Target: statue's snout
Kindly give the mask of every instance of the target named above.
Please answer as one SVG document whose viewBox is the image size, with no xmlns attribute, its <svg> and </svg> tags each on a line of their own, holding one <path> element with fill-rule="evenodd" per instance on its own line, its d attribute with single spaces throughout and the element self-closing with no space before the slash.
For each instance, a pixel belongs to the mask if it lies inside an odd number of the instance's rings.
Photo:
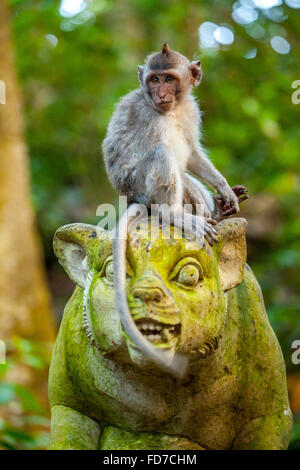
<svg viewBox="0 0 300 470">
<path fill-rule="evenodd" d="M 138 298 L 146 302 L 152 301 L 155 302 L 159 302 L 163 299 L 164 295 L 163 291 L 158 287 L 152 287 L 141 286 L 134 288 L 132 294 L 134 298 Z"/>
<path fill-rule="evenodd" d="M 155 302 L 157 303 L 162 302 L 166 295 L 162 281 L 156 276 L 152 273 L 144 273 L 141 277 L 137 279 L 131 291 L 131 295 L 133 298 L 142 300 L 144 302 Z"/>
<path fill-rule="evenodd" d="M 170 325 L 174 327 L 180 323 L 180 317 L 178 308 L 172 295 L 168 291 L 159 275 L 148 270 L 136 279 L 130 291 L 128 298 L 128 303 L 134 320 L 138 322 L 146 320 L 161 323 L 161 328 L 166 325 Z"/>
</svg>

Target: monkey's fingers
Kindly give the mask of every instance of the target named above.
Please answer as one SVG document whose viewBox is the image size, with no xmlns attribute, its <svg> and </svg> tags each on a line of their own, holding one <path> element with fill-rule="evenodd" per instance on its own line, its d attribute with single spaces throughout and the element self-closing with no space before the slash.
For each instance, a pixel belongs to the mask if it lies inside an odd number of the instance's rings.
<svg viewBox="0 0 300 470">
<path fill-rule="evenodd" d="M 204 223 L 204 229 L 206 232 L 213 233 L 216 237 L 218 234 L 216 230 L 215 227 L 210 224 L 205 220 Z"/>
<path fill-rule="evenodd" d="M 212 242 L 212 244 L 210 243 L 213 247 L 214 244 L 219 242 L 219 240 L 217 236 L 211 233 L 207 232 L 205 232 L 205 239 L 207 239 L 207 240 Z"/>
<path fill-rule="evenodd" d="M 249 197 L 249 194 L 245 194 L 247 195 L 242 196 L 244 197 L 240 196 L 239 199 L 239 204 L 240 204 L 244 201 L 248 199 L 249 199 L 250 195 Z"/>
<path fill-rule="evenodd" d="M 205 234 L 205 238 L 204 236 L 205 239 L 212 248 L 214 246 L 214 242 L 209 235 L 210 234 Z"/>
<path fill-rule="evenodd" d="M 204 228 L 204 234 L 202 230 L 203 229 L 197 230 L 195 231 L 195 235 L 198 242 L 203 243 L 203 238 L 208 242 L 210 246 L 212 246 L 219 241 L 215 231 L 213 233 L 209 228 L 205 227 Z"/>
<path fill-rule="evenodd" d="M 240 191 L 240 194 L 239 192 L 238 197 L 245 195 L 248 195 L 248 191 L 246 190 L 242 190 L 244 191 Z"/>
<path fill-rule="evenodd" d="M 202 221 L 198 221 L 193 222 L 193 237 L 196 237 L 197 242 L 201 245 L 203 245 L 204 239 L 212 246 L 213 246 L 213 240 L 210 235 L 205 229 L 205 223 L 204 225 Z"/>
<path fill-rule="evenodd" d="M 223 205 L 223 213 L 228 212 L 226 211 L 231 211 L 233 208 L 230 202 Z"/>
<path fill-rule="evenodd" d="M 231 207 L 231 208 L 224 211 L 223 210 L 223 214 L 221 214 L 225 217 L 229 217 L 228 216 L 236 214 L 237 212 L 235 208 Z"/>
<path fill-rule="evenodd" d="M 204 231 L 204 236 L 203 236 L 206 241 L 207 241 L 210 246 L 214 246 L 215 242 L 213 238 L 212 239 L 212 234 L 208 231 Z"/>
<path fill-rule="evenodd" d="M 244 196 L 248 195 L 248 192 L 246 187 L 239 187 L 234 191 L 235 195 L 238 197 L 239 201 L 241 197 Z"/>
<path fill-rule="evenodd" d="M 205 232 L 204 231 L 204 226 L 203 221 L 202 223 L 203 218 L 198 218 L 192 214 L 186 213 L 174 219 L 174 226 L 177 226 L 181 230 L 183 229 L 184 234 L 186 238 L 192 240 L 196 238 L 198 243 L 202 246 L 203 244 Z"/>
<path fill-rule="evenodd" d="M 208 241 L 209 245 L 213 247 L 215 244 L 219 242 L 219 240 L 210 234 L 206 233 L 205 235 L 205 239 Z"/>
<path fill-rule="evenodd" d="M 220 242 L 219 241 L 217 232 L 211 227 L 206 224 L 205 224 L 204 228 L 205 232 L 205 239 L 209 242 L 210 246 L 212 241 L 212 244 Z"/>
<path fill-rule="evenodd" d="M 217 225 L 217 221 L 216 220 L 209 217 L 206 217 L 205 219 L 207 223 L 211 224 L 212 225 Z"/>
<path fill-rule="evenodd" d="M 233 187 L 232 186 L 232 191 L 238 196 L 244 192 L 246 191 L 247 193 L 247 187 L 244 185 L 238 185 Z"/>
</svg>

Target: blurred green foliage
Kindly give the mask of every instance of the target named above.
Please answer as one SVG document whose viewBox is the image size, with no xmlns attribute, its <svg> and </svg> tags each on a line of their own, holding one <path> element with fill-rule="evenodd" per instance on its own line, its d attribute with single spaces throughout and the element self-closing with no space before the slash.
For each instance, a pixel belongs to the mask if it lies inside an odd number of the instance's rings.
<svg viewBox="0 0 300 470">
<path fill-rule="evenodd" d="M 256 20 L 247 24 L 239 24 L 232 17 L 233 8 L 250 4 L 251 0 L 240 0 L 240 5 L 230 0 L 187 0 L 180 2 L 173 0 L 89 0 L 77 14 L 61 16 L 59 0 L 10 0 L 13 13 L 12 24 L 16 49 L 16 60 L 24 97 L 27 142 L 29 147 L 33 189 L 32 196 L 44 245 L 49 272 L 55 271 L 57 265 L 51 249 L 53 233 L 62 224 L 78 221 L 95 223 L 96 205 L 105 202 L 116 202 L 116 195 L 107 181 L 101 156 L 100 145 L 115 104 L 122 95 L 138 86 L 136 67 L 150 51 L 158 50 L 165 41 L 191 58 L 201 58 L 204 72 L 203 84 L 196 91 L 204 113 L 203 139 L 215 164 L 232 184 L 246 184 L 253 197 L 245 205 L 244 213 L 249 219 L 249 260 L 262 286 L 268 312 L 283 349 L 288 370 L 297 373 L 300 368 L 291 363 L 291 342 L 300 338 L 300 187 L 299 128 L 300 106 L 292 103 L 292 82 L 300 79 L 299 40 L 300 10 L 279 1 L 277 7 L 267 10 L 255 9 Z M 211 49 L 201 49 L 199 42 L 199 26 L 208 21 L 225 26 L 234 32 L 234 43 Z M 292 48 L 288 54 L 279 54 L 271 46 L 270 41 L 275 35 L 285 38 Z"/>
<path fill-rule="evenodd" d="M 48 443 L 49 435 L 49 425 L 48 410 L 42 405 L 37 397 L 28 388 L 28 383 L 21 385 L 22 380 L 26 382 L 32 371 L 37 370 L 46 372 L 49 366 L 50 354 L 50 349 L 47 345 L 34 342 L 19 337 L 15 337 L 9 342 L 7 342 L 7 359 L 6 364 L 0 364 L 0 411 L 1 415 L 0 424 L 0 449 L 15 450 L 45 449 Z"/>
</svg>

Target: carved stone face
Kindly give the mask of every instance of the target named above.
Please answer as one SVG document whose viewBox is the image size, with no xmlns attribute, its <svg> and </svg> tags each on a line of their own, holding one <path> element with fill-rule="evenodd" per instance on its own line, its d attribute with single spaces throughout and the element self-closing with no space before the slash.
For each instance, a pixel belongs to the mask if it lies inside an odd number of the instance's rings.
<svg viewBox="0 0 300 470">
<path fill-rule="evenodd" d="M 130 234 L 127 252 L 127 279 L 128 305 L 138 328 L 155 347 L 188 354 L 194 359 L 206 357 L 217 347 L 225 319 L 225 306 L 224 291 L 236 286 L 241 282 L 246 258 L 244 234 L 246 224 L 243 219 L 232 219 L 219 224 L 220 241 L 213 249 L 207 245 L 202 248 L 194 241 L 174 237 L 174 231 L 169 239 L 157 238 L 151 241 L 147 225 L 141 225 L 139 230 Z M 113 283 L 112 242 L 110 234 L 96 227 L 78 224 L 61 228 L 57 233 L 54 244 L 56 255 L 72 279 L 85 289 L 85 295 L 89 300 L 87 305 L 89 329 L 97 343 L 97 347 L 105 353 L 111 353 L 120 361 L 132 361 L 143 367 L 150 366 L 149 359 L 142 355 L 130 338 L 123 331 L 115 305 Z M 90 287 L 86 287 L 86 275 L 89 270 Z"/>
</svg>

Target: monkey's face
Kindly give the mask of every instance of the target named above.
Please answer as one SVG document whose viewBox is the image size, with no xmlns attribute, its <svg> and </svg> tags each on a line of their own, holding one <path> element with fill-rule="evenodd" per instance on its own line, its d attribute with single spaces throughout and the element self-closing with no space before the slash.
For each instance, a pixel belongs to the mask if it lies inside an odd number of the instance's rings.
<svg viewBox="0 0 300 470">
<path fill-rule="evenodd" d="M 154 107 L 157 111 L 163 114 L 167 113 L 173 110 L 186 94 L 190 92 L 192 86 L 197 86 L 200 84 L 202 73 L 200 61 L 191 62 L 184 56 L 177 52 L 170 49 L 168 44 L 164 44 L 161 52 L 155 53 L 149 56 L 146 61 L 145 66 L 138 66 L 138 75 L 141 86 L 145 93 L 149 96 Z"/>
<path fill-rule="evenodd" d="M 161 72 L 156 71 L 149 74 L 147 78 L 146 82 L 153 105 L 157 111 L 164 114 L 174 109 L 179 98 L 180 92 L 181 91 L 180 84 L 180 79 L 179 77 L 169 73 Z"/>
</svg>

